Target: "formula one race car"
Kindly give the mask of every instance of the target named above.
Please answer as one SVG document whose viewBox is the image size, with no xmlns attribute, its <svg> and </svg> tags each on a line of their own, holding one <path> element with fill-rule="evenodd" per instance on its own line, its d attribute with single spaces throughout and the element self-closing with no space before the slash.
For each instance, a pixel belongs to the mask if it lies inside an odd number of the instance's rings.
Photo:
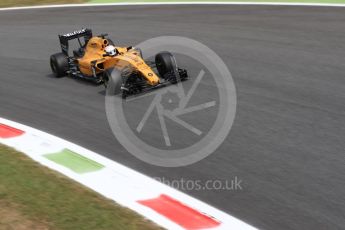
<svg viewBox="0 0 345 230">
<path fill-rule="evenodd" d="M 108 34 L 104 34 L 97 36 L 93 36 L 91 29 L 84 29 L 59 36 L 62 52 L 51 55 L 50 60 L 51 68 L 56 77 L 61 77 L 67 75 L 93 81 L 97 83 L 102 83 L 106 86 L 111 76 L 112 71 L 115 69 L 120 71 L 120 79 L 117 81 L 121 84 L 120 91 L 123 97 L 141 92 L 145 90 L 155 88 L 169 84 L 173 84 L 177 82 L 188 78 L 187 71 L 177 67 L 176 61 L 174 57 L 171 53 L 165 51 L 157 54 L 154 61 L 144 60 L 140 49 L 133 47 L 116 47 L 110 39 L 106 38 Z M 73 50 L 73 54 L 69 55 L 69 40 L 77 39 L 79 44 L 79 49 Z"/>
</svg>

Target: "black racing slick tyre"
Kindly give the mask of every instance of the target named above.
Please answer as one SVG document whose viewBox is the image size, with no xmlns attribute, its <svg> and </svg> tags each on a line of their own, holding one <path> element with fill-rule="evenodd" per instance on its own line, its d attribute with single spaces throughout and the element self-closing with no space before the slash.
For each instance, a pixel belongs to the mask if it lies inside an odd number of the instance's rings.
<svg viewBox="0 0 345 230">
<path fill-rule="evenodd" d="M 106 81 L 107 89 L 107 91 L 111 97 L 113 95 L 117 95 L 121 94 L 122 90 L 121 87 L 123 82 L 122 81 L 122 76 L 120 71 L 114 68 L 113 68 L 106 70 L 104 73 L 104 81 Z"/>
<path fill-rule="evenodd" d="M 68 58 L 65 54 L 61 53 L 57 53 L 50 56 L 50 64 L 52 71 L 55 75 L 57 77 L 61 77 L 65 76 L 68 70 Z"/>
<path fill-rule="evenodd" d="M 169 52 L 165 51 L 158 53 L 155 57 L 155 62 L 157 69 L 158 72 L 160 76 L 167 80 L 168 79 L 172 77 L 174 77 L 176 80 L 177 69 L 177 65 L 174 56 Z"/>
</svg>

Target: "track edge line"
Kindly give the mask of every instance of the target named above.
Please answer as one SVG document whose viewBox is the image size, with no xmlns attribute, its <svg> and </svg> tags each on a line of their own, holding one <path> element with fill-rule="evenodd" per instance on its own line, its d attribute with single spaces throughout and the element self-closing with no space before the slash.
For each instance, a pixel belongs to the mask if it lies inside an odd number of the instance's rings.
<svg viewBox="0 0 345 230">
<path fill-rule="evenodd" d="M 196 1 L 186 2 L 181 2 L 178 1 L 174 2 L 131 2 L 109 3 L 93 3 L 71 4 L 50 5 L 28 6 L 12 7 L 0 8 L 0 11 L 26 10 L 43 9 L 60 8 L 89 7 L 112 6 L 135 6 L 156 5 L 246 5 L 279 6 L 288 6 L 321 7 L 345 7 L 345 2 L 344 4 L 330 3 L 320 3 L 286 2 L 229 2 L 200 2 Z"/>
</svg>

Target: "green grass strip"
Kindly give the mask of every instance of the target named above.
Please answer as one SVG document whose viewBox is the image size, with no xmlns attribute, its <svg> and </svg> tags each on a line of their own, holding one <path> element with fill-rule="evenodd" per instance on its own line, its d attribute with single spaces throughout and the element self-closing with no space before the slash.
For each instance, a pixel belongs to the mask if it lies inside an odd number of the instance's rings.
<svg viewBox="0 0 345 230">
<path fill-rule="evenodd" d="M 65 149 L 60 152 L 48 154 L 44 155 L 46 158 L 56 163 L 66 167 L 79 174 L 87 173 L 97 171 L 103 168 L 104 168 L 104 166 L 92 160 L 78 154 L 68 149 Z"/>
<path fill-rule="evenodd" d="M 87 1 L 85 0 L 0 0 L 0 7 L 6 7 L 23 6 L 27 6 L 42 5 L 61 4 L 65 4 L 70 3 L 68 4 L 77 3 L 83 3 Z"/>
<path fill-rule="evenodd" d="M 55 230 L 116 230 L 152 230 L 160 228 L 137 214 L 126 208 L 122 207 L 77 183 L 66 177 L 35 162 L 23 154 L 0 144 L 0 204 L 9 204 L 28 219 L 38 223 L 46 223 L 50 229 Z M 11 229 L 2 224 L 3 218 L 0 211 L 0 229 Z M 6 211 L 6 207 L 0 206 L 2 213 Z M 30 226 L 22 226 L 26 229 L 30 229 Z M 116 185 L 113 190 L 116 192 Z"/>
</svg>

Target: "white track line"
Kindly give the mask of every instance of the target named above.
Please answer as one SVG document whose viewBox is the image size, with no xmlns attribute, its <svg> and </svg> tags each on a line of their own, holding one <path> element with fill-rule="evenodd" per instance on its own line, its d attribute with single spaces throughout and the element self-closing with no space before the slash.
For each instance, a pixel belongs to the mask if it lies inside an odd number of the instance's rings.
<svg viewBox="0 0 345 230">
<path fill-rule="evenodd" d="M 97 3 L 75 4 L 53 5 L 30 6 L 22 7 L 18 7 L 0 8 L 0 11 L 23 10 L 39 9 L 60 8 L 86 7 L 112 6 L 134 6 L 157 5 L 252 5 L 275 6 L 295 6 L 318 7 L 345 7 L 345 4 L 338 4 L 316 3 L 304 3 L 282 2 L 128 2 L 121 2 L 119 3 Z"/>
</svg>

